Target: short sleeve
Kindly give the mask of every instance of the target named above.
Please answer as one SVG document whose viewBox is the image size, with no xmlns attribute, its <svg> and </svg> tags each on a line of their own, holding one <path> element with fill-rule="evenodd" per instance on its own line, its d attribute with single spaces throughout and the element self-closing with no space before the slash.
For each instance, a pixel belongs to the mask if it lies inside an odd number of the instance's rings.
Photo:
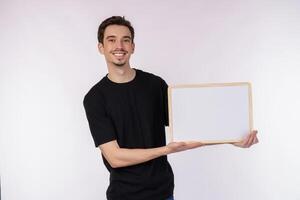
<svg viewBox="0 0 300 200">
<path fill-rule="evenodd" d="M 86 115 L 89 125 L 90 131 L 94 141 L 95 146 L 97 147 L 100 145 L 105 143 L 116 139 L 115 129 L 112 122 L 110 118 L 106 113 L 103 99 L 99 94 L 95 94 L 90 91 L 84 98 L 83 104 L 85 109 Z"/>
<path fill-rule="evenodd" d="M 168 85 L 162 78 L 162 87 L 161 85 L 162 89 L 163 105 L 163 114 L 164 116 L 163 115 L 164 124 L 165 126 L 169 126 L 169 122 L 168 109 Z"/>
</svg>

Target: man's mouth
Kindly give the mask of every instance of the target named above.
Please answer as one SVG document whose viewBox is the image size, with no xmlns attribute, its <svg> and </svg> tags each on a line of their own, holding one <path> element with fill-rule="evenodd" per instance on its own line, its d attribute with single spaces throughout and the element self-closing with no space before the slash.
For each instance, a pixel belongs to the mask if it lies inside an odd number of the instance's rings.
<svg viewBox="0 0 300 200">
<path fill-rule="evenodd" d="M 114 56 L 121 57 L 122 57 L 126 55 L 126 52 L 114 52 L 112 53 Z"/>
</svg>

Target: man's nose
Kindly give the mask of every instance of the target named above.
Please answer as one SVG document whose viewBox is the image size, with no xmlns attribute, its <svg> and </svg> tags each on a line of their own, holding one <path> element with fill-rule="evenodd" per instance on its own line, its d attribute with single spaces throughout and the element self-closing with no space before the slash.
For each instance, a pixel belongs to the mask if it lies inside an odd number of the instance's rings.
<svg viewBox="0 0 300 200">
<path fill-rule="evenodd" d="M 121 40 L 117 40 L 116 43 L 116 48 L 121 48 L 122 50 L 123 46 L 123 41 Z"/>
</svg>

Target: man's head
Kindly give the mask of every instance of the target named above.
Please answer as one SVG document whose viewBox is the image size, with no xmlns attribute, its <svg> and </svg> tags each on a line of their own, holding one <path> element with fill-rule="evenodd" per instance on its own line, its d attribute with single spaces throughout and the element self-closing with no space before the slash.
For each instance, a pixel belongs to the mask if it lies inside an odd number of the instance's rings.
<svg viewBox="0 0 300 200">
<path fill-rule="evenodd" d="M 98 31 L 98 48 L 100 53 L 104 55 L 108 66 L 114 66 L 121 67 L 127 65 L 129 68 L 129 60 L 131 55 L 134 51 L 134 30 L 130 22 L 123 17 L 117 16 L 113 16 L 103 21 L 100 25 Z"/>
</svg>

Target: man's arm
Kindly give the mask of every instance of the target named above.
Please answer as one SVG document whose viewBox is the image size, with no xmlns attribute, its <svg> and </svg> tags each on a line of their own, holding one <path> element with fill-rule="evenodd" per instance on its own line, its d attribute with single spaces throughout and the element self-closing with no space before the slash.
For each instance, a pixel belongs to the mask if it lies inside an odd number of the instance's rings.
<svg viewBox="0 0 300 200">
<path fill-rule="evenodd" d="M 111 167 L 116 168 L 129 166 L 139 164 L 156 158 L 162 156 L 177 152 L 183 151 L 200 147 L 206 145 L 200 142 L 190 141 L 192 142 L 172 142 L 165 146 L 156 148 L 142 149 L 134 149 L 120 148 L 116 140 L 112 141 L 108 142 L 101 145 L 99 147 L 102 153 L 111 166 Z M 257 132 L 256 130 L 247 135 L 247 137 L 243 140 L 232 145 L 243 148 L 248 148 L 254 144 L 258 143 Z"/>
<path fill-rule="evenodd" d="M 112 168 L 116 168 L 129 166 L 139 164 L 156 158 L 162 156 L 169 154 L 199 147 L 204 145 L 200 142 L 172 142 L 165 146 L 156 148 L 142 149 L 134 149 L 120 148 L 116 140 L 102 144 L 99 147 L 103 155 L 109 163 Z"/>
</svg>

